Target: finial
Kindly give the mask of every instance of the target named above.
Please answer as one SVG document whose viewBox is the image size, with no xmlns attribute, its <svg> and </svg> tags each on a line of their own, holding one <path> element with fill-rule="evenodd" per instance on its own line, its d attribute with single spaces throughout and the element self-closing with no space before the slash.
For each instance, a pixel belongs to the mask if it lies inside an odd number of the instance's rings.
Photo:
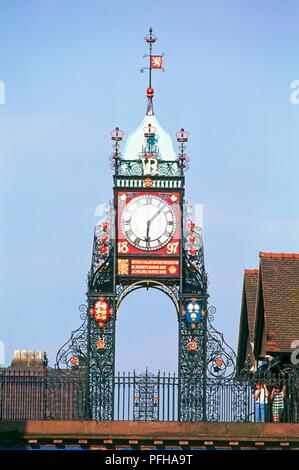
<svg viewBox="0 0 299 470">
<path fill-rule="evenodd" d="M 152 45 L 151 47 L 152 43 L 156 42 L 157 39 L 153 33 L 153 30 L 151 26 L 149 29 L 149 33 L 147 37 L 145 39 L 148 44 L 149 42 L 150 48 L 150 52 L 152 47 Z"/>
<path fill-rule="evenodd" d="M 116 128 L 112 131 L 111 132 L 111 140 L 118 142 L 122 141 L 123 136 L 124 132 L 119 129 L 119 127 L 114 127 Z"/>
<path fill-rule="evenodd" d="M 119 147 L 120 143 L 123 139 L 124 131 L 120 130 L 119 127 L 115 127 L 115 129 L 111 131 L 111 140 L 114 142 L 113 147 L 113 153 L 110 158 L 111 162 L 111 167 L 115 167 L 120 157 L 121 156 Z"/>
<path fill-rule="evenodd" d="M 144 67 L 139 70 L 143 73 L 145 70 L 149 70 L 149 82 L 147 90 L 148 105 L 147 106 L 147 112 L 146 114 L 150 116 L 154 115 L 153 104 L 154 89 L 152 87 L 152 69 L 160 69 L 164 72 L 163 63 L 163 58 L 164 54 L 158 55 L 152 55 L 152 48 L 157 39 L 153 32 L 153 30 L 150 26 L 148 36 L 145 37 L 145 40 L 149 46 L 149 54 L 146 54 L 142 57 L 149 57 L 149 67 Z"/>
<path fill-rule="evenodd" d="M 186 155 L 185 151 L 186 149 L 185 143 L 188 142 L 189 137 L 190 133 L 183 128 L 181 128 L 180 131 L 176 132 L 177 140 L 179 144 L 179 153 L 178 158 L 184 171 L 186 171 L 189 167 L 188 165 L 189 159 Z"/>
<path fill-rule="evenodd" d="M 177 137 L 177 141 L 180 143 L 184 143 L 187 142 L 189 137 L 190 133 L 183 128 L 181 128 L 181 130 L 176 133 Z"/>
<path fill-rule="evenodd" d="M 154 89 L 152 87 L 148 87 L 146 92 L 148 100 L 147 109 L 146 115 L 151 116 L 155 115 L 154 114 L 153 105 Z"/>
</svg>

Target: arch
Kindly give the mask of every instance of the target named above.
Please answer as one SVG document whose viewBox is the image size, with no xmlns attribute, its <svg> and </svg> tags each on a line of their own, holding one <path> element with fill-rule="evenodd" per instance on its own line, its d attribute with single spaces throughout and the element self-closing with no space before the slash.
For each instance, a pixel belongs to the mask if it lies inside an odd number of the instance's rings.
<svg viewBox="0 0 299 470">
<path fill-rule="evenodd" d="M 127 295 L 122 298 L 123 301 L 119 304 L 119 309 L 115 325 L 115 370 L 117 374 L 125 372 L 131 374 L 135 370 L 137 374 L 145 372 L 147 370 L 152 373 L 157 374 L 158 370 L 177 374 L 178 368 L 178 345 L 179 327 L 176 310 L 174 303 L 169 296 L 159 289 L 143 289 L 144 286 L 139 284 L 130 291 L 126 289 Z"/>
<path fill-rule="evenodd" d="M 128 285 L 122 289 L 117 297 L 116 306 L 116 315 L 117 315 L 121 303 L 128 294 L 138 289 L 145 288 L 153 288 L 161 291 L 165 293 L 172 301 L 175 307 L 177 314 L 179 313 L 179 293 L 176 285 L 168 286 L 164 283 L 154 280 L 146 280 L 148 281 L 141 280 L 143 281 L 138 281 Z"/>
</svg>

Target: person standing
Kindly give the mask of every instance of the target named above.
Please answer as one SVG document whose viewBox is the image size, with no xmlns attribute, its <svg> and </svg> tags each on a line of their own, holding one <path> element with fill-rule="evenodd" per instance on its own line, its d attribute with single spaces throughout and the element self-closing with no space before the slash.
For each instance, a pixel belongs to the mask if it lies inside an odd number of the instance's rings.
<svg viewBox="0 0 299 470">
<path fill-rule="evenodd" d="M 266 412 L 266 410 L 268 402 L 269 393 L 267 387 L 264 383 L 260 382 L 256 384 L 256 388 L 254 396 L 255 404 L 255 421 L 258 422 L 265 422 Z"/>
<path fill-rule="evenodd" d="M 286 388 L 284 385 L 281 390 L 279 386 L 274 386 L 272 390 L 270 398 L 272 401 L 272 414 L 273 422 L 280 422 L 284 408 L 286 395 Z"/>
</svg>

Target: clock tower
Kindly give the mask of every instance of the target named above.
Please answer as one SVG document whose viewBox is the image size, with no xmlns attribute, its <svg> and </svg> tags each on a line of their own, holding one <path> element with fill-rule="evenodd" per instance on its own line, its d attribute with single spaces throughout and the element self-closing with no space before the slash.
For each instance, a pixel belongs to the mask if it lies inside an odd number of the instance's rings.
<svg viewBox="0 0 299 470">
<path fill-rule="evenodd" d="M 95 229 L 91 268 L 88 277 L 87 306 L 81 306 L 83 325 L 73 333 L 69 342 L 58 351 L 57 362 L 59 367 L 63 364 L 81 374 L 85 382 L 86 417 L 99 420 L 112 420 L 114 413 L 115 345 L 115 329 L 117 325 L 117 313 L 122 300 L 133 291 L 144 287 L 158 289 L 168 295 L 174 304 L 178 323 L 178 342 L 179 346 L 177 414 L 179 420 L 200 421 L 207 419 L 207 390 L 209 377 L 214 374 L 218 376 L 232 366 L 232 352 L 223 353 L 223 337 L 214 330 L 210 323 L 214 307 L 208 308 L 207 276 L 205 271 L 202 233 L 192 220 L 190 207 L 185 200 L 185 172 L 188 167 L 188 159 L 185 152 L 189 133 L 182 128 L 176 134 L 178 149 L 176 153 L 170 136 L 160 125 L 155 115 L 153 105 L 152 70 L 163 68 L 163 55 L 154 55 L 152 50 L 156 40 L 151 28 L 145 40 L 149 47 L 148 61 L 149 85 L 146 91 L 147 103 L 146 115 L 137 129 L 128 136 L 125 147 L 121 150 L 124 133 L 118 126 L 111 133 L 113 148 L 110 164 L 114 170 L 114 199 L 107 209 L 107 216 Z"/>
</svg>

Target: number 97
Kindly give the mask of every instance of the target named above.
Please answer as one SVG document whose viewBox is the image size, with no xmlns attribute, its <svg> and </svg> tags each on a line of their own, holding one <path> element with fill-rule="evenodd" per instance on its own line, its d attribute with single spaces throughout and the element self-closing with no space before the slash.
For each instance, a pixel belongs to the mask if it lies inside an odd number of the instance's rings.
<svg viewBox="0 0 299 470">
<path fill-rule="evenodd" d="M 178 250 L 179 242 L 171 242 L 173 243 L 168 243 L 167 246 L 167 254 L 177 254 L 178 252 Z"/>
</svg>

